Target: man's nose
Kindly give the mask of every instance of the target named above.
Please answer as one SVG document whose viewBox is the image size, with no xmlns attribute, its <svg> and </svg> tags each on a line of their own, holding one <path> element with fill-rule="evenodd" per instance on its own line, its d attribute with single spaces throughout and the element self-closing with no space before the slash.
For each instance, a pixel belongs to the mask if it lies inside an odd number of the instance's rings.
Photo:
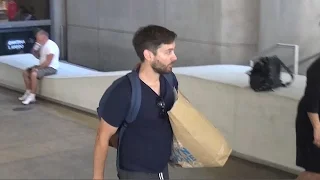
<svg viewBox="0 0 320 180">
<path fill-rule="evenodd" d="M 177 60 L 177 57 L 175 53 L 173 53 L 172 57 L 171 61 L 172 59 L 172 63 L 173 62 Z"/>
</svg>

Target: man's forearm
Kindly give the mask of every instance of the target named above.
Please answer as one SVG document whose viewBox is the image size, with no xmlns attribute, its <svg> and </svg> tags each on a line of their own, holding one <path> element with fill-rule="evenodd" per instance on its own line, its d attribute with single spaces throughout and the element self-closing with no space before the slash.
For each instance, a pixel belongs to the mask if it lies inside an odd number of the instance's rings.
<svg viewBox="0 0 320 180">
<path fill-rule="evenodd" d="M 38 59 L 40 58 L 40 54 L 39 51 L 36 51 L 32 49 L 31 53 Z"/>
<path fill-rule="evenodd" d="M 45 68 L 49 66 L 53 59 L 54 55 L 52 54 L 50 54 L 46 56 L 46 60 L 39 65 L 41 69 L 42 68 Z"/>
<path fill-rule="evenodd" d="M 318 113 L 312 113 L 308 112 L 308 116 L 311 122 L 314 129 L 316 129 L 320 128 L 319 115 Z"/>
<path fill-rule="evenodd" d="M 49 66 L 50 64 L 51 63 L 47 60 L 45 61 L 39 65 L 39 68 L 45 68 Z"/>
<path fill-rule="evenodd" d="M 104 175 L 104 171 L 106 158 L 108 149 L 108 142 L 103 142 L 97 137 L 95 145 L 94 156 L 94 178 L 97 179 L 103 179 Z"/>
</svg>

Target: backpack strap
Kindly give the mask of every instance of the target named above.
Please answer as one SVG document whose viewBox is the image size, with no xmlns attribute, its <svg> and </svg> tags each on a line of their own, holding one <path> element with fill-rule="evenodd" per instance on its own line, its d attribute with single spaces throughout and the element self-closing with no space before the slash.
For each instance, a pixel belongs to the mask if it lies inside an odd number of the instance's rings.
<svg viewBox="0 0 320 180">
<path fill-rule="evenodd" d="M 131 73 L 127 74 L 128 79 L 129 78 L 131 85 L 131 102 L 129 111 L 126 117 L 126 122 L 128 123 L 132 123 L 136 118 L 140 108 L 141 102 L 141 85 L 140 80 L 136 71 L 132 71 Z"/>
<path fill-rule="evenodd" d="M 172 87 L 174 87 L 174 77 L 172 73 L 168 73 L 163 75 L 167 81 L 170 85 Z"/>
<path fill-rule="evenodd" d="M 167 88 L 165 99 L 170 100 L 171 100 L 171 107 L 167 110 L 171 109 L 178 97 L 177 92 L 178 94 L 177 89 L 179 87 L 175 87 L 178 86 L 178 82 L 173 72 L 169 73 L 163 75 L 168 83 L 169 83 L 170 86 L 168 87 Z"/>
<path fill-rule="evenodd" d="M 289 82 L 283 83 L 282 84 L 283 87 L 287 87 L 287 86 L 291 85 L 294 80 L 294 76 L 291 70 L 277 57 L 275 58 L 278 58 L 279 61 L 281 66 L 288 72 L 291 77 L 291 80 Z"/>
<path fill-rule="evenodd" d="M 120 168 L 119 165 L 119 159 L 121 143 L 122 138 L 125 131 L 128 125 L 129 124 L 133 122 L 136 118 L 138 114 L 140 108 L 141 102 L 141 89 L 140 80 L 136 71 L 132 71 L 126 75 L 130 81 L 131 85 L 131 100 L 130 107 L 124 122 L 120 128 L 119 130 L 118 137 L 118 141 L 117 158 L 116 162 L 118 170 Z"/>
</svg>

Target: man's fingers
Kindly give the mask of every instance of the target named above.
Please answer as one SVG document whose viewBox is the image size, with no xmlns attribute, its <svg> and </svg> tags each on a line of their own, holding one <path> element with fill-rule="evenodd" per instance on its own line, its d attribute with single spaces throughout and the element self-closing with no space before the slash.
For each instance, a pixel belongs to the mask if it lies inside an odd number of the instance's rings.
<svg viewBox="0 0 320 180">
<path fill-rule="evenodd" d="M 313 143 L 317 146 L 320 147 L 320 141 L 316 141 L 316 139 Z"/>
</svg>

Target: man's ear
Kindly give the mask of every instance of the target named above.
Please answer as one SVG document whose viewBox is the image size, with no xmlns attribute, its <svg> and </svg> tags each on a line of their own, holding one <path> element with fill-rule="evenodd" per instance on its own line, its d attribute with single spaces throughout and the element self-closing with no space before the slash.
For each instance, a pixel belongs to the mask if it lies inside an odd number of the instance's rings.
<svg viewBox="0 0 320 180">
<path fill-rule="evenodd" d="M 153 55 L 154 56 L 152 52 L 146 49 L 145 49 L 143 53 L 144 55 L 145 60 L 151 61 L 149 60 L 153 59 Z"/>
</svg>

